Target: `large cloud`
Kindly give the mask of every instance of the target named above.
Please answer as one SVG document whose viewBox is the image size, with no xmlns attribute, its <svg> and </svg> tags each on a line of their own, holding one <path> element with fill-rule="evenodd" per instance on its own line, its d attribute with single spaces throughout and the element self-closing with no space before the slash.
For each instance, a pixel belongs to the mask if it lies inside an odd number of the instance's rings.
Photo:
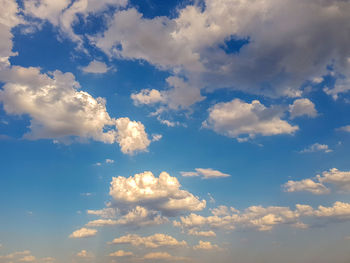
<svg viewBox="0 0 350 263">
<path fill-rule="evenodd" d="M 178 11 L 178 16 L 173 19 L 163 17 L 145 18 L 133 8 L 116 12 L 107 29 L 104 33 L 94 37 L 93 42 L 107 54 L 113 57 L 128 59 L 140 59 L 145 60 L 161 68 L 169 68 L 177 72 L 184 68 L 189 78 L 196 79 L 200 87 L 207 86 L 211 88 L 230 87 L 252 93 L 258 93 L 271 96 L 300 96 L 302 83 L 325 74 L 327 65 L 333 63 L 340 74 L 348 77 L 350 50 L 348 43 L 349 35 L 349 16 L 350 4 L 346 1 L 334 0 L 326 1 L 322 0 L 300 1 L 289 0 L 282 2 L 275 0 L 257 0 L 251 1 L 229 0 L 204 0 L 205 8 L 194 5 L 189 5 Z M 226 53 L 228 43 L 236 39 L 248 39 L 248 43 L 235 54 Z M 337 94 L 348 90 L 338 85 Z"/>
<path fill-rule="evenodd" d="M 68 141 L 75 137 L 82 139 L 91 139 L 107 143 L 119 143 L 122 152 L 128 154 L 133 154 L 140 151 L 146 151 L 150 143 L 148 136 L 142 123 L 130 120 L 129 118 L 123 118 L 115 119 L 110 117 L 106 109 L 106 103 L 105 99 L 92 97 L 89 93 L 79 90 L 80 86 L 71 73 L 63 73 L 57 70 L 46 74 L 41 74 L 39 68 L 26 68 L 18 66 L 14 66 L 5 69 L 0 72 L 0 80 L 6 83 L 0 91 L 0 101 L 3 105 L 6 113 L 14 115 L 29 115 L 31 119 L 30 127 L 30 131 L 24 135 L 25 138 L 33 140 L 38 139 L 54 139 L 64 141 Z"/>
<path fill-rule="evenodd" d="M 235 99 L 226 103 L 219 103 L 213 106 L 209 110 L 209 117 L 203 124 L 204 127 L 211 129 L 218 133 L 229 137 L 236 138 L 240 141 L 255 137 L 257 135 L 261 135 L 266 136 L 282 134 L 292 134 L 298 130 L 298 126 L 293 126 L 286 121 L 281 119 L 283 113 L 280 109 L 272 107 L 266 107 L 257 100 L 252 101 L 252 103 L 247 103 L 238 99 Z"/>
<path fill-rule="evenodd" d="M 185 190 L 180 189 L 181 186 L 176 177 L 172 177 L 167 172 L 163 172 L 156 178 L 151 172 L 147 171 L 146 172 L 134 175 L 128 178 L 120 176 L 118 177 L 113 177 L 110 188 L 110 195 L 112 196 L 114 204 L 119 207 L 123 207 L 142 206 L 154 211 L 160 211 L 165 214 L 172 214 L 187 211 L 199 211 L 205 208 L 206 204 L 205 200 L 200 201 L 196 196 Z"/>
</svg>

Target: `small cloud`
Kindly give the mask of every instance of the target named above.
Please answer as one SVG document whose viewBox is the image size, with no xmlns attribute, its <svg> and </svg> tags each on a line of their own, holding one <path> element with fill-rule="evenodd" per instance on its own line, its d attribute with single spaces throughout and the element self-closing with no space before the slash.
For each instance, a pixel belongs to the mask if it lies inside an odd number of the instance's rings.
<svg viewBox="0 0 350 263">
<path fill-rule="evenodd" d="M 85 250 L 82 250 L 75 255 L 78 257 L 87 259 L 88 258 L 92 258 L 94 257 L 93 253 L 89 252 Z"/>
<path fill-rule="evenodd" d="M 112 68 L 107 67 L 107 65 L 103 62 L 98 61 L 96 60 L 92 60 L 87 66 L 83 67 L 81 67 L 81 70 L 86 73 L 101 74 L 106 73 L 112 69 Z"/>
<path fill-rule="evenodd" d="M 228 177 L 232 176 L 231 175 L 224 173 L 221 172 L 217 170 L 215 170 L 211 168 L 195 168 L 195 171 L 185 172 L 180 172 L 181 175 L 185 177 L 191 177 L 200 176 L 204 179 L 219 178 Z"/>
<path fill-rule="evenodd" d="M 335 129 L 338 131 L 349 132 L 350 134 L 350 125 L 345 125 L 347 126 L 342 126 L 342 127 Z"/>
<path fill-rule="evenodd" d="M 71 238 L 83 238 L 92 237 L 96 235 L 97 234 L 97 230 L 93 229 L 83 228 L 80 229 L 75 231 L 68 237 Z"/>
<path fill-rule="evenodd" d="M 86 193 L 82 193 L 79 195 L 86 197 L 92 196 L 94 194 L 87 192 Z"/>
<path fill-rule="evenodd" d="M 153 134 L 152 136 L 152 140 L 153 142 L 158 141 L 162 139 L 162 135 L 160 134 Z"/>
<path fill-rule="evenodd" d="M 131 252 L 120 250 L 117 251 L 109 254 L 109 256 L 114 257 L 129 257 L 133 255 L 133 253 Z"/>
<path fill-rule="evenodd" d="M 330 149 L 328 145 L 324 144 L 314 143 L 315 144 L 311 145 L 303 150 L 299 152 L 301 153 L 305 153 L 320 152 L 329 153 L 333 151 L 334 150 Z"/>
<path fill-rule="evenodd" d="M 105 163 L 110 164 L 114 163 L 115 161 L 111 159 L 107 159 L 106 158 Z"/>
</svg>

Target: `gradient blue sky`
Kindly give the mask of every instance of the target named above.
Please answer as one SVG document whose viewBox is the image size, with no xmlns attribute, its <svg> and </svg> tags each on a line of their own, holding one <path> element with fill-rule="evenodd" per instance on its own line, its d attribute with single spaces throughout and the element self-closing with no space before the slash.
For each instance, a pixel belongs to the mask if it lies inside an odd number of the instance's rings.
<svg viewBox="0 0 350 263">
<path fill-rule="evenodd" d="M 139 1 L 129 0 L 0 0 L 0 168 L 0 263 L 33 262 L 99 262 L 104 263 L 151 262 L 296 263 L 349 263 L 350 229 L 350 7 L 349 1 L 331 0 L 286 1 L 270 0 Z"/>
</svg>

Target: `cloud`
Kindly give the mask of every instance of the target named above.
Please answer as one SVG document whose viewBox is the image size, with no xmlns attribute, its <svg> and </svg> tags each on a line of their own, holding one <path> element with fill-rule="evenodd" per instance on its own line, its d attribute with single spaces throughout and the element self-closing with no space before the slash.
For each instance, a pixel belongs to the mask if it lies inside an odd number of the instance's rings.
<svg viewBox="0 0 350 263">
<path fill-rule="evenodd" d="M 105 163 L 110 164 L 114 163 L 115 161 L 111 159 L 107 159 L 106 158 Z"/>
<path fill-rule="evenodd" d="M 87 214 L 92 215 L 101 216 L 99 217 L 106 218 L 115 218 L 118 211 L 114 208 L 103 208 L 105 209 L 97 210 L 86 210 Z"/>
<path fill-rule="evenodd" d="M 346 125 L 346 126 L 341 127 L 337 129 L 339 131 L 350 132 L 350 125 Z"/>
<path fill-rule="evenodd" d="M 147 254 L 142 258 L 147 259 L 165 259 L 169 260 L 173 258 L 172 257 L 169 253 L 165 252 L 152 252 Z"/>
<path fill-rule="evenodd" d="M 11 29 L 22 22 L 21 18 L 17 14 L 19 11 L 16 1 L 8 0 L 1 0 L 1 6 L 3 7 L 3 11 L 0 14 L 0 36 L 1 40 L 0 47 L 0 70 L 6 67 L 10 64 L 9 61 L 9 57 L 17 54 L 12 51 L 13 45 L 12 41 L 13 35 Z"/>
<path fill-rule="evenodd" d="M 303 179 L 305 180 L 297 181 L 293 181 L 291 180 L 287 182 L 284 186 L 286 192 L 294 192 L 305 191 L 310 192 L 314 194 L 320 195 L 321 194 L 326 194 L 330 193 L 330 190 L 325 186 L 321 183 L 316 182 L 311 179 Z"/>
<path fill-rule="evenodd" d="M 116 120 L 117 134 L 117 141 L 121 148 L 121 151 L 126 154 L 132 155 L 138 152 L 147 151 L 147 147 L 149 146 L 151 142 L 148 138 L 144 125 L 140 122 L 132 121 L 128 118 L 120 118 Z"/>
<path fill-rule="evenodd" d="M 321 175 L 318 175 L 314 178 L 308 179 L 304 179 L 300 181 L 294 181 L 290 180 L 285 184 L 283 186 L 287 192 L 293 192 L 306 191 L 310 192 L 314 194 L 325 194 L 330 193 L 330 189 L 325 186 L 325 184 L 331 185 L 341 192 L 346 192 L 350 191 L 350 171 L 340 171 L 335 168 L 333 168 L 328 171 L 324 171 Z"/>
<path fill-rule="evenodd" d="M 29 256 L 25 256 L 23 257 L 18 259 L 18 261 L 23 262 L 32 262 L 36 261 L 36 257 L 31 255 L 27 255 Z"/>
<path fill-rule="evenodd" d="M 336 168 L 333 168 L 328 171 L 324 171 L 321 175 L 317 175 L 317 179 L 322 183 L 327 183 L 332 185 L 342 191 L 350 191 L 350 171 L 341 171 Z"/>
<path fill-rule="evenodd" d="M 109 254 L 109 256 L 114 257 L 126 257 L 133 256 L 133 254 L 134 253 L 121 250 L 119 250 L 115 252 Z"/>
<path fill-rule="evenodd" d="M 98 231 L 94 229 L 82 228 L 80 229 L 75 231 L 68 237 L 73 238 L 86 238 L 96 236 L 97 232 Z"/>
<path fill-rule="evenodd" d="M 153 134 L 152 137 L 152 141 L 157 141 L 161 140 L 163 136 L 160 134 Z"/>
<path fill-rule="evenodd" d="M 114 204 L 120 207 L 124 206 L 128 207 L 137 206 L 141 206 L 154 211 L 160 211 L 165 214 L 174 214 L 189 211 L 199 211 L 205 208 L 206 204 L 205 200 L 200 201 L 198 197 L 185 190 L 180 189 L 181 186 L 176 177 L 172 177 L 167 172 L 162 172 L 157 178 L 151 172 L 147 171 L 127 178 L 121 176 L 117 177 L 113 177 L 110 188 L 110 194 L 113 199 Z"/>
<path fill-rule="evenodd" d="M 188 234 L 191 235 L 195 236 L 208 237 L 215 237 L 216 235 L 216 233 L 215 232 L 211 230 L 207 231 L 199 231 L 195 229 L 189 229 Z"/>
<path fill-rule="evenodd" d="M 87 259 L 92 258 L 94 257 L 93 253 L 89 252 L 85 250 L 82 250 L 75 255 L 80 258 L 84 258 Z"/>
<path fill-rule="evenodd" d="M 23 251 L 14 252 L 3 256 L 0 255 L 0 261 L 3 262 L 8 262 L 10 263 L 15 262 L 36 262 L 37 260 L 37 258 L 31 254 L 31 251 L 27 250 Z M 2 261 L 3 260 L 5 261 Z"/>
<path fill-rule="evenodd" d="M 226 103 L 220 103 L 216 104 L 209 109 L 209 116 L 207 120 L 203 122 L 203 127 L 211 129 L 220 134 L 239 140 L 246 140 L 250 138 L 253 138 L 257 135 L 267 136 L 283 134 L 292 134 L 298 130 L 298 126 L 293 126 L 286 121 L 281 119 L 281 110 L 277 109 L 272 106 L 268 108 L 262 104 L 257 100 L 252 101 L 252 103 L 247 103 L 237 99 L 231 101 Z"/>
<path fill-rule="evenodd" d="M 303 98 L 305 99 L 298 99 L 293 102 L 294 103 L 289 106 L 289 110 L 291 119 L 301 116 L 316 117 L 317 115 L 317 111 L 313 102 L 312 103 L 309 99 Z"/>
<path fill-rule="evenodd" d="M 223 173 L 217 170 L 215 170 L 211 168 L 195 168 L 196 172 L 180 172 L 182 176 L 187 177 L 200 176 L 204 179 L 219 178 L 228 177 L 231 175 Z"/>
<path fill-rule="evenodd" d="M 183 247 L 187 246 L 187 245 L 186 241 L 179 241 L 177 240 L 173 237 L 168 235 L 156 233 L 156 234 L 150 236 L 144 237 L 134 234 L 128 234 L 128 235 L 117 238 L 116 238 L 110 243 L 113 244 L 130 244 L 133 246 L 142 246 L 148 248 L 154 248 L 174 246 L 177 247 Z"/>
<path fill-rule="evenodd" d="M 193 249 L 198 250 L 218 250 L 220 249 L 218 245 L 212 244 L 211 242 L 207 242 L 200 240 L 198 244 L 199 245 L 194 246 Z"/>
<path fill-rule="evenodd" d="M 117 219 L 116 211 L 111 217 L 115 219 L 99 219 L 88 222 L 85 226 L 91 227 L 114 226 L 114 225 L 135 226 L 139 227 L 143 226 L 154 225 L 159 225 L 168 222 L 168 218 L 161 216 L 157 211 L 150 211 L 141 206 L 137 206 L 133 209 L 129 210 L 124 214 Z"/>
<path fill-rule="evenodd" d="M 150 105 L 165 101 L 165 98 L 163 94 L 157 90 L 155 89 L 149 90 L 151 89 L 144 89 L 139 92 L 140 93 L 135 93 L 131 94 L 131 97 L 135 105 L 139 106 L 140 105 Z"/>
<path fill-rule="evenodd" d="M 98 60 L 93 60 L 86 66 L 81 68 L 82 71 L 86 73 L 101 74 L 108 72 L 111 69 L 107 67 L 107 66 L 104 62 L 96 61 Z"/>
<path fill-rule="evenodd" d="M 329 149 L 329 146 L 325 144 L 313 143 L 315 144 L 313 144 L 301 151 L 300 152 L 300 153 L 304 153 L 319 152 L 329 153 L 333 151 L 334 150 Z"/>
<path fill-rule="evenodd" d="M 172 76 L 165 79 L 169 87 L 168 89 L 162 91 L 145 89 L 142 90 L 138 93 L 134 93 L 130 95 L 136 106 L 145 105 L 152 105 L 159 104 L 163 106 L 163 108 L 160 107 L 161 111 L 154 115 L 158 115 L 158 120 L 162 123 L 168 126 L 175 126 L 175 123 L 160 119 L 159 115 L 165 108 L 177 111 L 178 110 L 189 110 L 192 105 L 205 99 L 201 94 L 200 89 L 191 83 L 179 77 Z"/>
</svg>

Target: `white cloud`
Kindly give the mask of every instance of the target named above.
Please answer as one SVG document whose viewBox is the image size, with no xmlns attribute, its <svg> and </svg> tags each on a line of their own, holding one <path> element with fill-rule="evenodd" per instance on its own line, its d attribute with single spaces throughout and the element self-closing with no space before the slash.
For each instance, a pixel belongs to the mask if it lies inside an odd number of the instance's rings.
<svg viewBox="0 0 350 263">
<path fill-rule="evenodd" d="M 116 205 L 120 207 L 125 206 L 130 207 L 135 206 L 142 206 L 148 209 L 161 212 L 167 214 L 172 214 L 187 211 L 199 211 L 205 208 L 206 204 L 205 200 L 200 201 L 198 197 L 185 190 L 180 189 L 181 186 L 176 177 L 172 177 L 167 172 L 162 172 L 157 178 L 151 172 L 147 171 L 127 178 L 121 176 L 117 177 L 113 177 L 110 189 L 110 193 Z"/>
<path fill-rule="evenodd" d="M 79 229 L 73 232 L 69 237 L 72 238 L 84 238 L 96 236 L 97 232 L 98 231 L 94 229 L 82 228 L 80 229 Z"/>
<path fill-rule="evenodd" d="M 25 68 L 17 66 L 0 71 L 0 79 L 6 83 L 0 91 L 0 99 L 7 114 L 18 115 L 28 114 L 31 118 L 30 125 L 30 131 L 24 135 L 25 138 L 33 140 L 38 139 L 53 139 L 68 142 L 74 138 L 87 139 L 92 139 L 110 144 L 116 142 L 120 145 L 122 153 L 133 154 L 140 151 L 146 151 L 150 143 L 145 128 L 141 122 L 132 121 L 128 118 L 123 118 L 115 119 L 110 117 L 106 109 L 106 100 L 100 97 L 94 98 L 88 93 L 83 91 L 79 91 L 80 86 L 71 73 L 63 73 L 57 70 L 48 74 L 41 74 L 39 68 Z"/>
<path fill-rule="evenodd" d="M 121 250 L 117 250 L 119 251 L 116 251 L 112 253 L 109 254 L 109 256 L 114 257 L 128 257 L 133 256 L 133 253 L 131 252 Z"/>
<path fill-rule="evenodd" d="M 98 60 L 93 60 L 86 66 L 81 68 L 82 71 L 88 73 L 98 74 L 102 74 L 108 72 L 110 70 L 104 62 L 96 61 Z"/>
<path fill-rule="evenodd" d="M 350 132 L 350 125 L 346 125 L 346 126 L 341 127 L 337 129 L 339 131 Z"/>
<path fill-rule="evenodd" d="M 25 256 L 23 257 L 18 259 L 18 261 L 23 262 L 32 262 L 36 261 L 36 257 L 31 255 L 27 255 L 29 256 Z"/>
<path fill-rule="evenodd" d="M 87 214 L 92 215 L 101 216 L 99 217 L 106 218 L 115 218 L 117 214 L 118 211 L 114 208 L 103 208 L 105 209 L 97 210 L 86 210 Z"/>
<path fill-rule="evenodd" d="M 213 106 L 209 110 L 209 118 L 203 123 L 203 127 L 211 129 L 220 134 L 237 139 L 244 139 L 253 138 L 257 135 L 268 136 L 282 134 L 292 134 L 299 129 L 298 126 L 293 126 L 286 121 L 281 119 L 281 110 L 273 107 L 266 107 L 257 100 L 252 101 L 251 105 L 238 99 L 235 99 L 230 102 L 224 103 L 219 103 Z"/>
<path fill-rule="evenodd" d="M 200 240 L 198 244 L 199 245 L 194 246 L 193 249 L 198 250 L 218 250 L 220 249 L 218 245 L 214 244 L 210 243 L 212 242 L 207 242 Z"/>
<path fill-rule="evenodd" d="M 350 171 L 341 171 L 336 168 L 333 168 L 328 171 L 323 171 L 322 175 L 318 175 L 317 178 L 321 183 L 326 183 L 331 184 L 342 191 L 350 191 Z"/>
<path fill-rule="evenodd" d="M 155 89 L 149 90 L 151 89 L 144 89 L 139 92 L 140 93 L 135 93 L 131 94 L 131 97 L 135 105 L 141 105 L 145 104 L 146 105 L 150 105 L 165 101 L 165 98 L 163 94 L 157 90 Z"/>
<path fill-rule="evenodd" d="M 147 151 L 147 147 L 149 146 L 151 142 L 148 138 L 144 125 L 140 122 L 132 121 L 128 118 L 120 118 L 116 120 L 117 134 L 117 141 L 119 144 L 123 153 L 132 155 L 138 152 Z"/>
<path fill-rule="evenodd" d="M 115 244 L 130 244 L 134 246 L 143 246 L 147 248 L 155 248 L 172 246 L 179 247 L 183 247 L 187 246 L 187 245 L 186 241 L 179 241 L 177 240 L 173 237 L 168 235 L 156 233 L 156 234 L 150 236 L 144 237 L 134 234 L 128 234 L 128 235 L 117 238 L 116 238 L 110 243 Z"/>
<path fill-rule="evenodd" d="M 346 192 L 350 191 L 350 171 L 340 171 L 335 168 L 333 168 L 328 171 L 324 171 L 321 175 L 318 175 L 314 178 L 308 179 L 304 179 L 300 181 L 294 181 L 290 180 L 285 184 L 283 186 L 287 192 L 291 192 L 306 191 L 310 192 L 314 194 L 325 194 L 330 193 L 330 189 L 325 186 L 325 184 L 331 185 L 337 189 L 341 191 Z"/>
<path fill-rule="evenodd" d="M 17 25 L 22 22 L 20 17 L 17 14 L 19 11 L 16 1 L 12 0 L 1 0 L 0 3 L 3 9 L 0 15 L 0 37 L 1 41 L 0 42 L 0 70 L 8 66 L 9 62 L 8 60 L 10 56 L 16 55 L 17 54 L 12 52 L 13 45 L 12 41 L 13 35 L 10 30 Z"/>
<path fill-rule="evenodd" d="M 163 136 L 160 134 L 153 134 L 152 137 L 152 141 L 157 141 L 161 140 Z"/>
<path fill-rule="evenodd" d="M 330 149 L 328 145 L 324 144 L 315 143 L 313 144 L 301 151 L 300 152 L 300 153 L 304 153 L 319 152 L 329 153 L 333 151 L 333 150 Z"/>
<path fill-rule="evenodd" d="M 91 221 L 86 224 L 87 227 L 95 227 L 108 226 L 112 226 L 117 225 L 118 222 L 116 220 L 108 219 L 99 219 Z"/>
<path fill-rule="evenodd" d="M 314 194 L 326 194 L 330 192 L 330 190 L 325 186 L 321 183 L 316 182 L 311 179 L 303 179 L 305 180 L 297 181 L 293 181 L 291 180 L 287 182 L 284 186 L 286 192 L 294 192 L 305 191 L 310 192 Z"/>
<path fill-rule="evenodd" d="M 231 175 L 223 173 L 217 170 L 215 170 L 211 168 L 195 168 L 196 172 L 180 172 L 182 176 L 187 177 L 200 176 L 204 179 L 219 178 L 228 177 Z"/>
<path fill-rule="evenodd" d="M 302 99 L 298 99 L 293 102 L 294 103 L 289 106 L 290 117 L 293 119 L 300 116 L 316 117 L 317 115 L 317 111 L 313 102 L 312 102 L 308 99 L 304 98 Z"/>
<path fill-rule="evenodd" d="M 83 91 L 78 91 L 79 85 L 71 73 L 63 73 L 59 71 L 52 72 L 49 75 L 41 74 L 38 68 L 24 68 L 15 66 L 7 71 L 1 72 L 0 79 L 6 82 L 0 94 L 0 101 L 3 103 L 5 111 L 9 114 L 18 115 L 27 114 L 31 117 L 30 132 L 25 134 L 25 138 L 32 139 L 49 138 L 62 139 L 72 136 L 78 136 L 82 138 L 90 138 L 107 143 L 113 143 L 115 139 L 115 130 L 105 132 L 104 128 L 113 124 L 112 120 L 106 110 L 104 99 L 100 98 L 95 99 L 89 94 Z"/>
<path fill-rule="evenodd" d="M 111 159 L 105 159 L 105 163 L 110 164 L 114 163 L 115 161 Z"/>
</svg>

